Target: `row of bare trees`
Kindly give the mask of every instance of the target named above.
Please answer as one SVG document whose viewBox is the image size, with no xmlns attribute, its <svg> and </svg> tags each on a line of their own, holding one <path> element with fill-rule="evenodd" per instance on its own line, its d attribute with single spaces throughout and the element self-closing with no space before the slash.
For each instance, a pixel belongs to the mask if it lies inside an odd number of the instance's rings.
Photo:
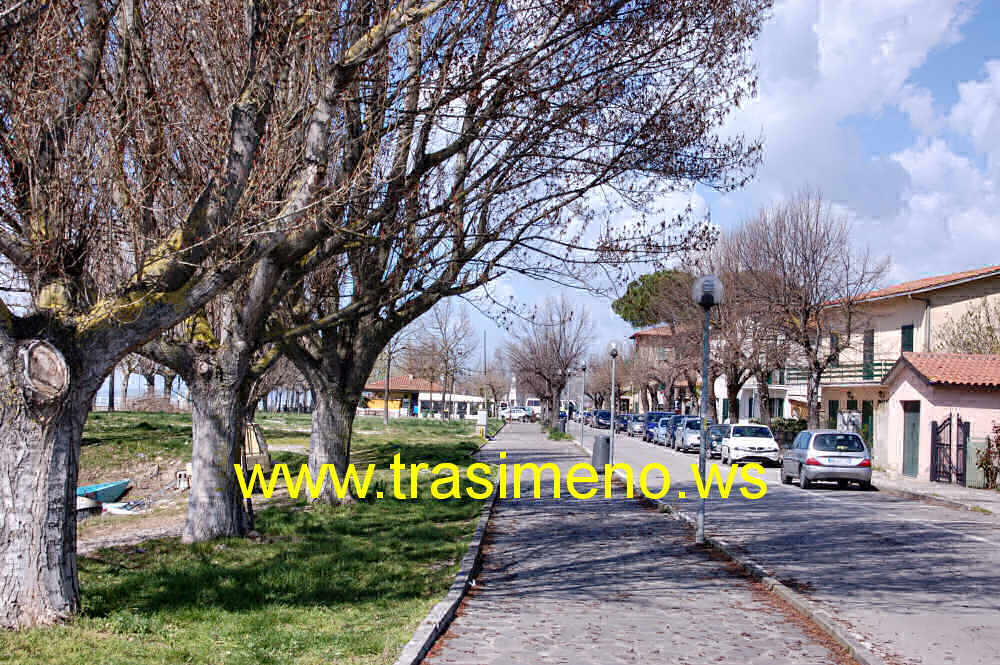
<svg viewBox="0 0 1000 665">
<path fill-rule="evenodd" d="M 769 421 L 769 376 L 776 370 L 793 365 L 808 368 L 807 395 L 810 427 L 819 425 L 818 397 L 822 376 L 846 349 L 856 346 L 869 322 L 864 310 L 864 296 L 879 287 L 888 263 L 853 245 L 850 222 L 815 190 L 805 190 L 765 209 L 730 232 L 722 234 L 711 250 L 692 259 L 689 270 L 667 271 L 634 287 L 614 308 L 635 323 L 661 322 L 665 328 L 662 345 L 667 356 L 637 358 L 636 371 L 648 373 L 642 387 L 659 384 L 670 386 L 680 377 L 693 387 L 700 381 L 703 311 L 693 303 L 689 292 L 696 274 L 716 273 L 726 287 L 725 303 L 711 311 L 713 333 L 708 382 L 709 391 L 718 377 L 725 375 L 729 404 L 737 404 L 740 391 L 752 377 L 755 381 L 763 422 Z M 710 408 L 714 409 L 714 395 L 710 394 Z"/>
<path fill-rule="evenodd" d="M 283 357 L 304 377 L 315 399 L 308 464 L 347 467 L 355 411 L 366 381 L 389 340 L 445 299 L 478 290 L 507 272 L 588 285 L 595 263 L 610 272 L 635 261 L 659 261 L 707 240 L 701 226 L 648 214 L 627 229 L 597 225 L 591 192 L 615 192 L 617 202 L 652 214 L 656 195 L 692 181 L 726 190 L 746 182 L 759 158 L 759 143 L 716 133 L 728 112 L 756 89 L 747 56 L 770 1 L 597 0 L 593 2 L 408 0 L 195 0 L 182 4 L 96 0 L 28 0 L 0 12 L 0 395 L 0 562 L 0 627 L 56 622 L 78 611 L 75 496 L 82 429 L 97 391 L 115 366 L 135 352 L 180 375 L 193 401 L 193 476 L 184 536 L 186 542 L 246 534 L 249 521 L 235 481 L 244 423 L 266 375 Z"/>
</svg>

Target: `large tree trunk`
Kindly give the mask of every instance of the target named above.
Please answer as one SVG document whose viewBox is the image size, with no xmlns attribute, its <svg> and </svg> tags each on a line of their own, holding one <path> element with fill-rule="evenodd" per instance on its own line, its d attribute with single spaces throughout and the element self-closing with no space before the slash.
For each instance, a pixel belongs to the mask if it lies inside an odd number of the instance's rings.
<svg viewBox="0 0 1000 665">
<path fill-rule="evenodd" d="M 156 374 L 143 374 L 146 383 L 145 394 L 144 392 L 145 397 L 150 398 L 155 398 L 155 380 Z"/>
<path fill-rule="evenodd" d="M 108 380 L 108 412 L 115 412 L 115 386 L 116 382 L 115 371 L 113 367 Z"/>
<path fill-rule="evenodd" d="M 124 411 L 128 409 L 127 399 L 128 389 L 128 384 L 130 379 L 131 373 L 126 368 L 123 372 L 121 403 L 121 407 Z"/>
<path fill-rule="evenodd" d="M 730 422 L 735 423 L 739 421 L 739 394 L 741 386 L 737 385 L 735 381 L 731 381 L 727 375 L 727 396 Z"/>
<path fill-rule="evenodd" d="M 314 478 L 318 475 L 324 464 L 332 465 L 341 480 L 344 480 L 350 458 L 351 434 L 359 400 L 332 383 L 322 386 L 314 386 L 316 402 L 314 406 L 310 436 L 309 466 Z M 327 479 L 321 494 L 317 499 L 329 503 L 349 503 L 354 501 L 354 496 L 348 492 L 342 500 L 335 496 L 331 482 Z"/>
<path fill-rule="evenodd" d="M 66 618 L 80 608 L 76 553 L 76 514 L 75 497 L 82 430 L 97 389 L 101 384 L 111 363 L 79 353 L 65 353 L 67 363 L 57 362 L 64 370 L 59 391 L 42 394 L 31 390 L 25 383 L 24 368 L 17 343 L 0 330 L 0 627 L 13 628 L 49 624 Z M 92 364 L 80 366 L 83 359 Z"/>
<path fill-rule="evenodd" d="M 216 380 L 213 376 L 193 376 L 187 383 L 193 401 L 192 422 L 193 453 L 192 458 L 192 480 L 183 539 L 186 543 L 197 542 L 223 537 L 236 537 L 245 535 L 249 528 L 249 521 L 236 477 L 234 465 L 240 463 L 245 424 L 244 401 L 237 382 Z"/>
<path fill-rule="evenodd" d="M 770 395 L 769 386 L 767 382 L 769 371 L 761 370 L 755 373 L 758 400 L 760 405 L 760 422 L 765 425 L 770 425 L 771 420 L 770 407 Z"/>
<path fill-rule="evenodd" d="M 815 368 L 811 368 L 810 375 L 807 384 L 808 420 L 808 425 L 810 429 L 816 429 L 820 427 L 818 398 L 820 393 L 821 372 Z"/>
</svg>

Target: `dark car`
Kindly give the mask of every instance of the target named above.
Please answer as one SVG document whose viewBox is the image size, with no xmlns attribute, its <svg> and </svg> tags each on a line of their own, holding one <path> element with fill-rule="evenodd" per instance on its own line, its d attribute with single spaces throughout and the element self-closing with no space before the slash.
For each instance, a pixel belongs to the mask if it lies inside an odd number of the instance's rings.
<svg viewBox="0 0 1000 665">
<path fill-rule="evenodd" d="M 633 417 L 632 414 L 620 414 L 615 417 L 615 432 L 628 432 L 630 423 Z"/>
<path fill-rule="evenodd" d="M 646 414 L 645 434 L 643 436 L 643 440 L 651 442 L 655 440 L 656 428 L 658 426 L 660 419 L 673 415 L 667 412 L 654 411 Z"/>
<path fill-rule="evenodd" d="M 611 423 L 611 415 L 609 410 L 600 410 L 595 412 L 594 417 L 594 427 L 601 429 L 610 429 Z"/>
<path fill-rule="evenodd" d="M 711 425 L 709 440 L 710 444 L 709 453 L 710 458 L 721 457 L 721 446 L 723 439 L 729 436 L 731 426 L 727 424 Z"/>
<path fill-rule="evenodd" d="M 670 419 L 669 428 L 666 435 L 665 445 L 672 446 L 675 433 L 678 427 L 682 425 L 689 416 L 679 414 L 671 414 Z"/>
</svg>

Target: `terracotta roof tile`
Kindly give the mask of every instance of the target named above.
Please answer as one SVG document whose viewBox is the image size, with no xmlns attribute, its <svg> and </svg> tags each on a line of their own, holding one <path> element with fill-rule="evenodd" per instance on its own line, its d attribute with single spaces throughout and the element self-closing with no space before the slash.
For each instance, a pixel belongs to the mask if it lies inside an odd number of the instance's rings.
<svg viewBox="0 0 1000 665">
<path fill-rule="evenodd" d="M 441 392 L 443 388 L 441 385 L 427 381 L 427 380 L 410 376 L 395 376 L 390 378 L 389 387 L 389 391 L 420 392 Z M 367 391 L 385 391 L 385 379 L 366 384 L 364 389 Z"/>
<path fill-rule="evenodd" d="M 871 292 L 862 297 L 863 301 L 903 295 L 935 288 L 940 288 L 968 280 L 989 277 L 1000 273 L 1000 265 L 986 267 L 938 276 L 909 281 Z"/>
<path fill-rule="evenodd" d="M 941 353 L 926 353 L 904 352 L 901 361 L 908 364 L 929 383 L 983 387 L 1000 387 L 1000 355 L 961 354 Z"/>
</svg>

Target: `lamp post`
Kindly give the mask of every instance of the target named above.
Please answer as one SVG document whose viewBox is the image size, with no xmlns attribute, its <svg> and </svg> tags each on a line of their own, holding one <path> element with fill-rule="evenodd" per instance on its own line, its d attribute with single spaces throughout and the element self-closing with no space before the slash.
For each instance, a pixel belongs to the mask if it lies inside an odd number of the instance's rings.
<svg viewBox="0 0 1000 665">
<path fill-rule="evenodd" d="M 579 409 L 581 426 L 581 435 L 580 440 L 582 445 L 584 438 L 584 410 L 583 410 L 585 390 L 586 370 L 586 365 L 582 364 L 580 368 L 582 373 L 582 378 Z"/>
<path fill-rule="evenodd" d="M 615 378 L 616 360 L 618 352 L 616 343 L 612 342 L 610 346 L 609 354 L 611 358 L 612 365 L 611 370 L 611 397 L 610 420 L 610 441 L 609 462 L 614 465 L 615 437 L 615 410 L 616 412 Z"/>
<path fill-rule="evenodd" d="M 701 405 L 700 411 L 701 431 L 699 454 L 699 474 L 704 483 L 706 468 L 706 455 L 708 447 L 708 431 L 707 420 L 709 381 L 709 354 L 710 312 L 712 307 L 719 305 L 723 302 L 723 285 L 716 275 L 705 275 L 696 280 L 692 289 L 692 296 L 695 302 L 704 309 L 703 348 Z M 706 500 L 705 496 L 701 495 L 698 508 L 696 528 L 696 543 L 703 546 L 705 542 L 705 516 Z"/>
</svg>

